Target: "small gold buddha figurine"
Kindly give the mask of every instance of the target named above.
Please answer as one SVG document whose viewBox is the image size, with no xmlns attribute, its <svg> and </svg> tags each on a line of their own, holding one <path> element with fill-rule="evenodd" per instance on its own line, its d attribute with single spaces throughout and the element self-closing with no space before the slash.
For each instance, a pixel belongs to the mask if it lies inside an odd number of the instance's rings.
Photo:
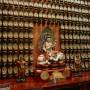
<svg viewBox="0 0 90 90">
<path fill-rule="evenodd" d="M 76 55 L 74 60 L 74 64 L 75 68 L 76 76 L 80 75 L 81 65 L 81 60 L 79 55 Z"/>
<path fill-rule="evenodd" d="M 17 82 L 25 81 L 25 74 L 26 66 L 26 62 L 24 58 L 20 57 L 20 59 L 16 61 L 16 64 L 18 68 L 19 69 Z"/>
<path fill-rule="evenodd" d="M 80 65 L 81 61 L 80 58 L 81 57 L 77 55 L 76 57 L 75 55 L 75 64 Z"/>
<path fill-rule="evenodd" d="M 79 56 L 75 56 L 75 66 L 76 68 L 80 68 L 81 61 Z"/>
</svg>

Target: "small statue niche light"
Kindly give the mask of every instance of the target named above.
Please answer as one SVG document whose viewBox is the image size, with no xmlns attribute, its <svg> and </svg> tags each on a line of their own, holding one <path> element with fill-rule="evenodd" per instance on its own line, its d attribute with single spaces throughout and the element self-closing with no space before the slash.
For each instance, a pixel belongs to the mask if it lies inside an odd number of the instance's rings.
<svg viewBox="0 0 90 90">
<path fill-rule="evenodd" d="M 51 30 L 49 29 L 47 29 L 43 31 L 41 36 L 40 39 L 39 47 L 40 51 L 40 55 L 38 57 L 38 64 L 43 65 L 47 64 L 50 65 L 48 64 L 58 63 L 56 62 L 61 63 L 62 62 L 64 55 L 62 52 L 55 50 L 56 44 L 56 39 L 55 41 L 54 36 Z"/>
<path fill-rule="evenodd" d="M 20 59 L 16 61 L 16 64 L 19 70 L 17 76 L 18 77 L 16 81 L 18 82 L 22 82 L 26 80 L 25 75 L 26 68 L 26 64 L 27 64 L 24 58 L 20 57 Z"/>
</svg>

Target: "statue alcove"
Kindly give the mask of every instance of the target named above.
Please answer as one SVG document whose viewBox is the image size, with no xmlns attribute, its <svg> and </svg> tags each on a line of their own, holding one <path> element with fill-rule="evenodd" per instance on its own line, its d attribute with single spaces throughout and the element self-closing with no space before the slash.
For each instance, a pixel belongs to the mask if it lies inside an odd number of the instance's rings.
<svg viewBox="0 0 90 90">
<path fill-rule="evenodd" d="M 37 22 L 34 26 L 33 32 L 34 36 L 33 45 L 34 45 L 34 49 L 33 53 L 34 57 L 34 65 L 36 70 L 39 69 L 41 70 L 46 69 L 50 70 L 57 69 L 59 67 L 65 66 L 63 65 L 65 64 L 61 63 L 63 61 L 59 61 L 61 62 L 59 63 L 56 57 L 58 54 L 59 51 L 61 55 L 62 54 L 60 48 L 60 34 L 59 30 L 60 30 L 59 24 L 48 24 L 50 25 L 44 24 L 37 24 Z M 51 59 L 50 54 L 51 56 L 51 52 L 53 52 L 54 50 L 55 54 L 52 60 L 49 59 Z M 51 43 L 47 44 L 46 40 L 47 42 L 47 38 L 50 42 Z M 48 52 L 49 54 L 49 55 L 47 54 Z M 44 60 L 43 61 L 43 62 L 40 61 Z M 45 46 L 47 45 L 47 47 Z M 52 49 L 53 51 L 51 51 Z M 54 47 L 51 47 L 52 46 Z M 56 60 L 53 60 L 54 59 Z"/>
</svg>

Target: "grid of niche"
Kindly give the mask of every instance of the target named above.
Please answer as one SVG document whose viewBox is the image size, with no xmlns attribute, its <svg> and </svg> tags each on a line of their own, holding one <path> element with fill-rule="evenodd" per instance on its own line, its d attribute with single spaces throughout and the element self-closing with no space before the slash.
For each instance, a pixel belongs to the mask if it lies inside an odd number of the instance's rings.
<svg viewBox="0 0 90 90">
<path fill-rule="evenodd" d="M 32 29 L 31 27 L 29 28 L 24 28 L 24 29 L 23 31 L 21 27 L 19 30 L 19 32 L 17 28 L 18 27 L 3 27 L 2 35 L 1 40 L 1 53 L 0 57 L 1 65 L 0 64 L 1 68 L 0 66 L 1 72 L 1 76 L 4 77 L 11 76 L 9 77 L 16 75 L 14 74 L 18 73 L 18 68 L 15 64 L 15 61 L 19 59 L 21 57 L 23 57 L 27 63 L 27 68 L 28 66 L 26 74 L 28 76 L 30 72 L 29 73 L 30 66 L 32 63 L 32 49 L 33 51 L 32 40 L 33 38 L 31 34 Z"/>
<path fill-rule="evenodd" d="M 85 22 L 90 22 L 90 18 L 89 20 L 88 18 L 90 14 L 90 2 L 85 0 L 73 0 L 75 1 L 71 0 L 46 0 L 48 1 L 38 0 L 39 1 L 35 0 L 36 1 L 30 0 L 26 1 L 20 0 L 18 3 L 18 0 L 3 0 L 4 5 L 5 5 L 9 4 L 10 6 L 10 8 L 6 7 L 8 8 L 5 10 L 2 11 L 4 12 L 2 13 L 7 14 L 7 10 L 8 10 L 8 15 L 13 15 L 18 16 L 18 14 L 21 18 L 23 16 L 25 17 L 25 21 L 26 23 L 29 17 L 29 21 L 31 17 L 33 20 L 37 19 L 35 20 L 40 19 L 48 19 L 53 21 L 66 20 L 80 21 Z M 11 9 L 12 7 L 12 11 Z M 18 12 L 19 10 L 19 14 Z"/>
<path fill-rule="evenodd" d="M 90 70 L 90 26 L 88 24 L 76 23 L 75 22 L 73 23 L 70 22 L 68 23 L 63 22 L 61 25 L 61 36 L 60 34 L 61 42 L 61 48 L 63 52 L 64 50 L 65 56 L 64 58 L 67 64 L 67 66 L 68 64 L 73 71 L 74 69 L 74 58 L 76 55 L 80 55 L 81 61 L 82 61 L 81 64 L 82 67 L 81 68 L 82 71 Z"/>
<path fill-rule="evenodd" d="M 29 76 L 30 74 L 30 66 L 32 65 L 33 61 L 32 50 L 33 52 L 33 43 L 32 45 L 33 38 L 32 29 L 33 31 L 33 26 L 32 22 L 26 21 L 28 22 L 23 21 L 25 20 L 25 17 L 24 16 L 20 17 L 19 15 L 13 15 L 15 14 L 9 15 L 9 13 L 8 9 L 13 12 L 10 13 L 13 13 L 14 12 L 12 7 L 13 7 L 13 4 L 6 3 L 2 4 L 2 3 L 0 4 L 2 7 L 0 9 L 0 14 L 1 12 L 2 19 L 0 19 L 0 78 L 8 78 L 15 77 L 18 72 L 18 68 L 15 63 L 15 61 L 21 57 L 23 57 L 27 63 L 27 69 L 25 73 L 26 76 Z M 17 5 L 16 7 L 18 8 Z"/>
<path fill-rule="evenodd" d="M 18 33 L 22 31 L 20 30 L 24 31 L 27 26 L 29 28 L 31 24 L 29 23 L 33 21 L 33 20 L 42 19 L 46 19 L 52 21 L 57 21 L 61 23 L 62 23 L 62 20 L 65 24 L 65 21 L 72 22 L 81 22 L 86 25 L 88 23 L 90 23 L 90 17 L 89 19 L 90 11 L 90 2 L 85 0 L 84 1 L 82 0 L 73 0 L 75 1 L 71 0 L 46 0 L 48 1 L 38 0 L 39 1 L 35 0 L 34 2 L 31 0 L 30 1 L 28 0 L 25 1 L 19 0 L 20 1 L 16 0 L 0 0 L 1 5 L 0 10 L 0 14 L 3 15 L 3 19 L 1 23 L 1 27 L 7 27 L 11 28 L 9 27 L 14 27 L 14 26 L 18 28 L 17 30 Z M 18 55 L 22 54 L 23 55 L 21 52 L 25 52 L 21 50 L 20 49 L 20 53 L 19 50 L 18 49 Z M 22 41 L 21 39 L 18 39 L 18 45 L 17 45 L 19 49 L 19 40 Z M 3 5 L 2 6 L 2 1 L 3 1 Z M 24 27 L 23 28 L 23 29 L 20 28 Z M 3 9 L 3 13 L 2 11 Z"/>
</svg>

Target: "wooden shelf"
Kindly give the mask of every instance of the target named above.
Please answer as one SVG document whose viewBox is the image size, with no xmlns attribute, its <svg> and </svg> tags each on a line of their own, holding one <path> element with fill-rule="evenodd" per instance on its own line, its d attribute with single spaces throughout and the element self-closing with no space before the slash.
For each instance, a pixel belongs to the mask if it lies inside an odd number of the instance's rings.
<svg viewBox="0 0 90 90">
<path fill-rule="evenodd" d="M 40 68 L 44 68 L 49 67 L 47 68 L 51 67 L 52 68 L 57 67 L 61 67 L 61 68 L 65 66 L 65 63 L 62 64 L 58 63 L 54 63 L 52 64 L 48 65 L 50 64 L 43 65 L 39 65 L 39 64 L 35 67 Z"/>
<path fill-rule="evenodd" d="M 53 83 L 53 82 L 49 80 L 50 81 L 44 81 L 39 78 L 36 78 L 28 77 L 26 81 L 22 83 L 16 83 L 16 79 L 9 79 L 5 80 L 7 79 L 3 80 L 0 80 L 0 84 L 6 83 L 10 83 L 11 89 L 12 90 L 36 90 L 40 89 L 45 90 L 56 90 L 57 88 L 60 89 L 65 88 L 78 87 L 79 89 L 80 90 L 90 90 L 90 72 L 84 72 L 83 71 L 82 76 L 78 77 L 72 77 L 68 79 L 58 81 L 57 83 Z"/>
</svg>

